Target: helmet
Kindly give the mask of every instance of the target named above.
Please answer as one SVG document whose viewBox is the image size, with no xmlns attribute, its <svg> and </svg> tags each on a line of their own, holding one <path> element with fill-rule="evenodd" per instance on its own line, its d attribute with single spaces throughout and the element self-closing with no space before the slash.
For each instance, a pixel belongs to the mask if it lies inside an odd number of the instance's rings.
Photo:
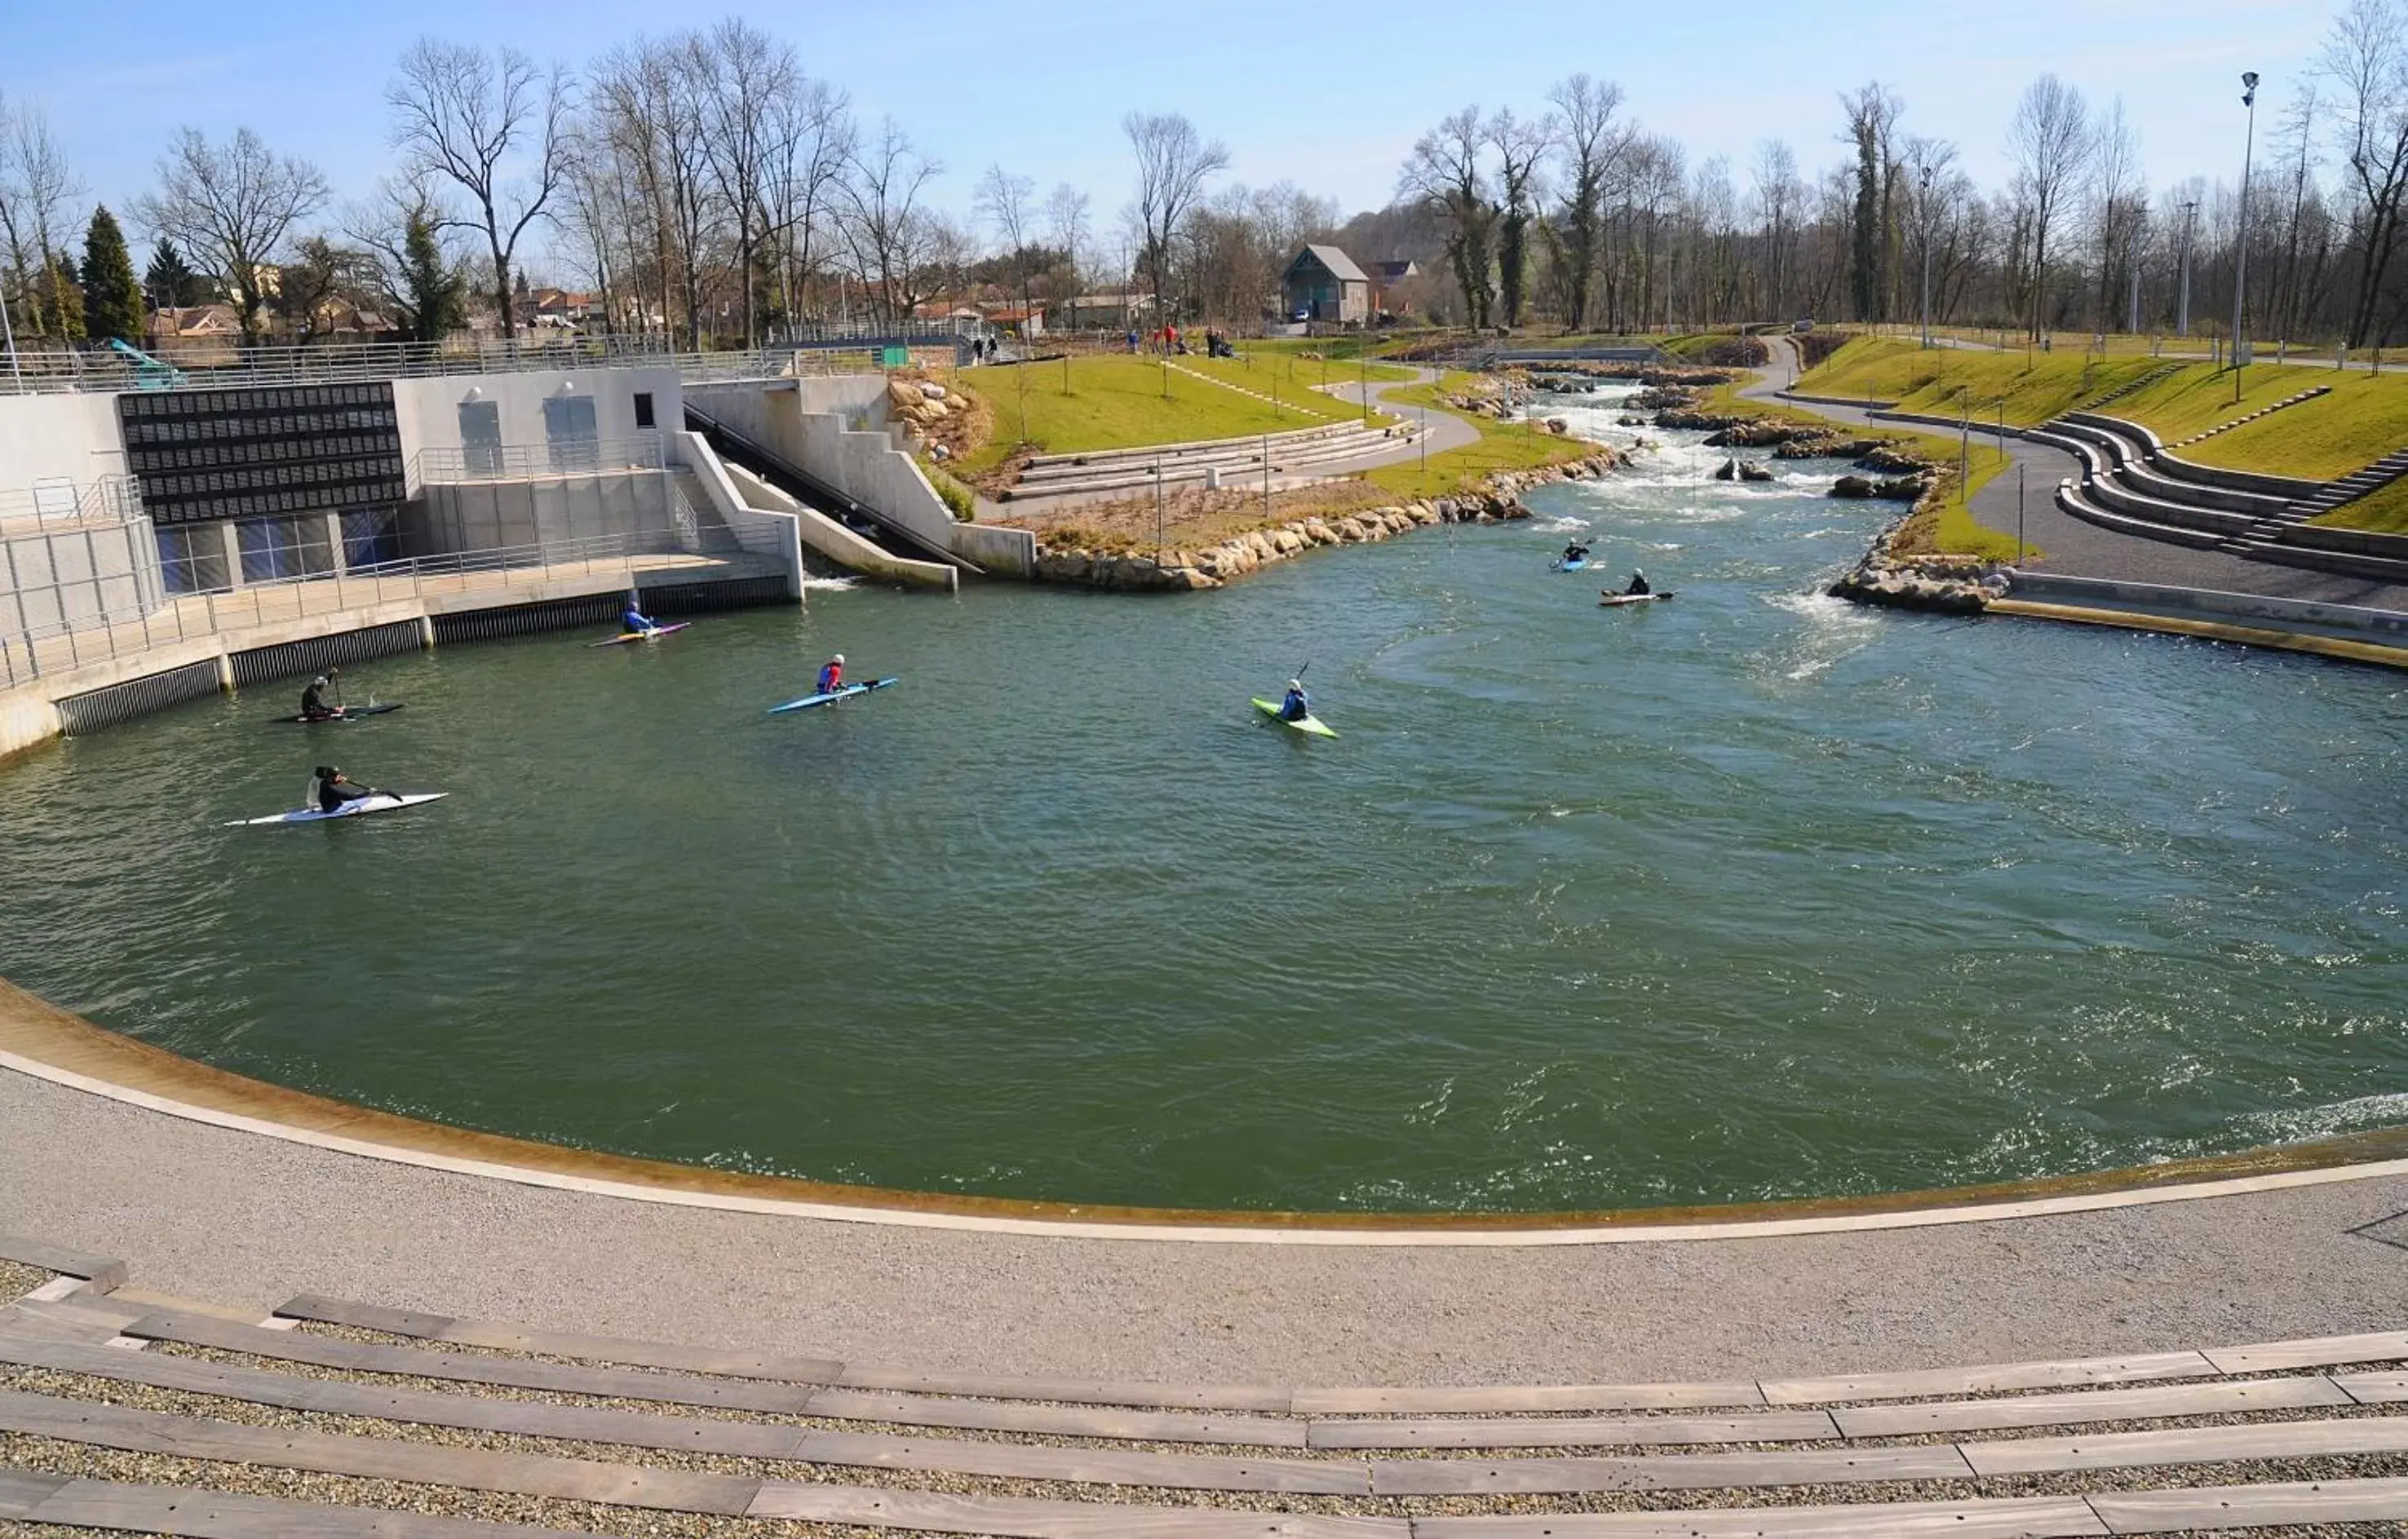
<svg viewBox="0 0 2408 1539">
<path fill-rule="evenodd" d="M 338 776 L 341 772 L 337 768 L 331 766 L 318 766 L 314 772 L 316 777 L 322 779 L 330 779 Z"/>
<path fill-rule="evenodd" d="M 1302 687 L 1300 682 L 1300 678 L 1292 678 L 1289 682 L 1288 689 L 1296 691 L 1301 691 Z"/>
<path fill-rule="evenodd" d="M 831 661 L 836 663 L 840 664 L 844 663 L 844 657 L 840 652 L 833 655 Z"/>
<path fill-rule="evenodd" d="M 1643 577 L 1643 571 L 1634 568 L 1634 577 Z"/>
<path fill-rule="evenodd" d="M 325 686 L 329 681 L 329 675 L 322 674 L 312 679 L 313 686 Z"/>
</svg>

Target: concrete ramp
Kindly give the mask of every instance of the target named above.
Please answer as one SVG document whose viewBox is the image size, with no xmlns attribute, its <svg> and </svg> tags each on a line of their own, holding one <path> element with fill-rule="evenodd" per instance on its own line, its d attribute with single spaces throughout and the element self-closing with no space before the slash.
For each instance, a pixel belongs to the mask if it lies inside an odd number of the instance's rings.
<svg viewBox="0 0 2408 1539">
<path fill-rule="evenodd" d="M 698 518 L 724 523 L 743 542 L 746 521 L 767 526 L 762 534 L 781 544 L 791 540 L 796 591 L 802 579 L 800 550 L 809 549 L 846 571 L 910 585 L 956 591 L 960 573 L 953 565 L 899 556 L 767 483 L 752 472 L 721 460 L 699 433 L 688 432 L 677 435 L 682 478 L 690 479 L 702 500 L 695 504 Z"/>
</svg>

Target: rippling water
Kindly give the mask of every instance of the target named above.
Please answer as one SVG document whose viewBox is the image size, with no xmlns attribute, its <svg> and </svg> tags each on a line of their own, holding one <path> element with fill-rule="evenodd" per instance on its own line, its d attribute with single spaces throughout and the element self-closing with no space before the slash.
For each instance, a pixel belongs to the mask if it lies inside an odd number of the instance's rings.
<svg viewBox="0 0 2408 1539">
<path fill-rule="evenodd" d="M 1815 578 L 1856 554 L 1883 511 L 1820 496 L 1838 465 L 1786 466 L 1772 486 L 1708 483 L 1713 455 L 1677 438 L 1644 472 L 1534 495 L 1537 520 L 1318 553 L 1214 594 L 1162 599 L 992 586 L 946 600 L 835 587 L 807 612 L 711 617 L 659 647 L 591 650 L 575 635 L 453 649 L 355 670 L 404 713 L 335 730 L 271 724 L 290 688 L 186 706 L 0 769 L 0 971 L 111 1026 L 244 1073 L 459 1123 L 727 1167 L 1009 1195 L 1217 1206 L 1551 1208 L 1820 1194 L 2019 1176 L 2223 1149 L 2408 1119 L 2408 926 L 2401 910 L 2408 691 L 2399 675 L 2166 637 L 1864 613 L 1813 595 Z M 226 831 L 217 821 L 289 806 L 327 754 L 374 783 L 453 792 L 428 808 L 326 827 Z M 767 719 L 831 648 L 903 686 L 833 712 Z M 1615 579 L 1641 564 L 1675 603 L 1612 612 L 1548 559 L 1583 530 Z M 1336 743 L 1297 740 L 1246 707 L 1304 662 Z M 1611 396 L 1564 413 L 1612 439 Z"/>
</svg>

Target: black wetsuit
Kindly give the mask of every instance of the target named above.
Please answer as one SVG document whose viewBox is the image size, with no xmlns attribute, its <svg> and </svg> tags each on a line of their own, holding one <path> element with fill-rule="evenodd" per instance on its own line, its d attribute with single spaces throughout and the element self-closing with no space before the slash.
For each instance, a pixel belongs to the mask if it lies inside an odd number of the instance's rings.
<svg viewBox="0 0 2408 1539">
<path fill-rule="evenodd" d="M 306 719 L 330 717 L 340 714 L 339 708 L 326 705 L 322 699 L 323 681 L 317 681 L 307 687 L 302 697 L 300 714 Z"/>
<path fill-rule="evenodd" d="M 1652 589 L 1644 577 L 1635 575 L 1626 591 L 1626 596 L 1639 596 L 1652 593 Z"/>
<path fill-rule="evenodd" d="M 366 799 L 378 793 L 351 782 L 322 778 L 317 785 L 319 810 L 322 812 L 334 812 L 349 802 Z"/>
</svg>

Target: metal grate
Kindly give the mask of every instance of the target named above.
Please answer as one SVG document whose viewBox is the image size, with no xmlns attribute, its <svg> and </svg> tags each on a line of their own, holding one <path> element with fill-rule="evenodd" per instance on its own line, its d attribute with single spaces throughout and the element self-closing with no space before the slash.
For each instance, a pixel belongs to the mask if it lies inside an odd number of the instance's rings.
<svg viewBox="0 0 2408 1539">
<path fill-rule="evenodd" d="M 691 614 L 774 604 L 792 604 L 784 577 L 759 577 L 704 583 L 672 585 L 643 589 L 642 597 L 648 612 L 655 614 Z"/>
<path fill-rule="evenodd" d="M 622 612 L 624 594 L 599 594 L 508 607 L 435 616 L 433 622 L 438 645 L 475 641 L 615 622 Z"/>
<path fill-rule="evenodd" d="M 235 682 L 239 687 L 278 678 L 322 672 L 328 665 L 337 665 L 419 649 L 423 643 L 418 622 L 412 620 L 359 631 L 236 652 L 231 658 Z"/>
<path fill-rule="evenodd" d="M 215 659 L 188 664 L 133 681 L 61 699 L 56 705 L 65 734 L 73 735 L 89 733 L 216 691 L 221 686 Z"/>
</svg>

